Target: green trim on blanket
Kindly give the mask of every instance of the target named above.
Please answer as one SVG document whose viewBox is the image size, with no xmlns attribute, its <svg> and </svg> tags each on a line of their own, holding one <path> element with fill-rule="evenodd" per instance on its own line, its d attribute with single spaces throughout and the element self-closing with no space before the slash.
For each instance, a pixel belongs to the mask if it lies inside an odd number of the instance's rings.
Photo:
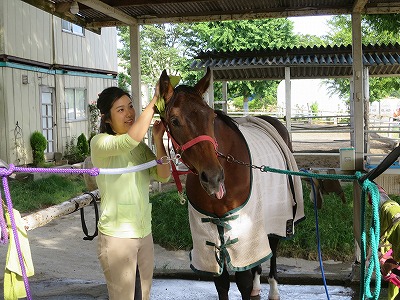
<svg viewBox="0 0 400 300">
<path fill-rule="evenodd" d="M 270 254 L 256 262 L 245 267 L 235 267 L 231 264 L 231 260 L 229 255 L 228 253 L 226 261 L 230 270 L 237 272 L 250 270 L 251 269 L 265 262 L 271 258 L 273 254 L 272 255 L 272 251 Z"/>
<path fill-rule="evenodd" d="M 245 267 L 235 267 L 231 264 L 231 260 L 229 256 L 229 254 L 227 258 L 227 265 L 231 271 L 237 272 L 246 271 L 251 269 L 265 262 L 271 258 L 273 254 L 271 252 L 269 255 L 250 265 Z M 221 275 L 223 271 L 223 267 L 219 267 L 219 272 L 217 273 L 204 271 L 197 269 L 191 264 L 190 265 L 191 270 L 200 275 L 206 275 L 219 276 Z M 191 252 L 189 252 L 189 256 L 190 262 L 192 259 Z"/>
</svg>

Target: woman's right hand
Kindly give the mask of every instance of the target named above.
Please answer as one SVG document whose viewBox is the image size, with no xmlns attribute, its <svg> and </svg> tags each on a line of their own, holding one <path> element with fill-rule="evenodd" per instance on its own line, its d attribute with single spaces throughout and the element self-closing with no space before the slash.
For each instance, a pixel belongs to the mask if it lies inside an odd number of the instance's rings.
<svg viewBox="0 0 400 300">
<path fill-rule="evenodd" d="M 160 92 L 159 81 L 157 81 L 155 88 L 155 90 L 151 103 L 153 103 L 153 106 L 159 98 L 160 96 Z"/>
</svg>

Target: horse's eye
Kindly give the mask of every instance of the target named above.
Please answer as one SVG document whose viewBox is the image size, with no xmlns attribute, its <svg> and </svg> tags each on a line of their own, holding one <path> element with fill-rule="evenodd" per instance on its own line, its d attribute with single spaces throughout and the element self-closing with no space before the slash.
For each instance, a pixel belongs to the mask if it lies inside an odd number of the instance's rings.
<svg viewBox="0 0 400 300">
<path fill-rule="evenodd" d="M 172 125 L 172 126 L 176 127 L 180 126 L 180 123 L 178 119 L 174 117 L 173 118 L 172 117 L 170 121 Z"/>
</svg>

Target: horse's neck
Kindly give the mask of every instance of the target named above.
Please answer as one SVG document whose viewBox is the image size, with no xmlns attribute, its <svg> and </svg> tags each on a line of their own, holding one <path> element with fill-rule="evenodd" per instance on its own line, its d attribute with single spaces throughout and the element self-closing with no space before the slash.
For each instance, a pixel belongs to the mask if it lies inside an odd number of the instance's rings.
<svg viewBox="0 0 400 300">
<path fill-rule="evenodd" d="M 231 155 L 235 159 L 245 163 L 250 163 L 250 158 L 247 146 L 245 141 L 242 135 L 230 127 L 221 119 L 217 118 L 215 122 L 214 130 L 216 139 L 218 144 L 218 150 L 224 155 Z M 238 167 L 235 164 L 231 167 Z"/>
<path fill-rule="evenodd" d="M 225 184 L 227 195 L 225 201 L 234 208 L 238 207 L 247 200 L 250 190 L 251 169 L 248 164 L 250 163 L 250 156 L 246 142 L 241 134 L 228 126 L 222 120 L 218 120 L 215 127 L 216 138 L 219 145 L 219 151 L 225 156 L 231 156 L 235 161 L 229 161 L 225 158 L 220 159 L 220 162 L 224 169 L 225 173 Z"/>
</svg>

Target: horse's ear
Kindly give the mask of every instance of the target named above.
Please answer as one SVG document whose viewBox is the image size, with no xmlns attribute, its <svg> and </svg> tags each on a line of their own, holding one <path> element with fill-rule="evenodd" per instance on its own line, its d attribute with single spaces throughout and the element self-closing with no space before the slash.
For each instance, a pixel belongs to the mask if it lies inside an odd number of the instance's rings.
<svg viewBox="0 0 400 300">
<path fill-rule="evenodd" d="M 209 86 L 210 82 L 211 75 L 211 71 L 209 67 L 207 67 L 207 71 L 203 78 L 201 78 L 197 84 L 193 87 L 201 94 L 199 95 L 203 95 L 207 90 Z"/>
<path fill-rule="evenodd" d="M 165 101 L 165 103 L 168 103 L 170 100 L 173 94 L 173 87 L 171 84 L 169 76 L 167 74 L 166 70 L 163 70 L 159 80 L 160 95 Z"/>
</svg>

